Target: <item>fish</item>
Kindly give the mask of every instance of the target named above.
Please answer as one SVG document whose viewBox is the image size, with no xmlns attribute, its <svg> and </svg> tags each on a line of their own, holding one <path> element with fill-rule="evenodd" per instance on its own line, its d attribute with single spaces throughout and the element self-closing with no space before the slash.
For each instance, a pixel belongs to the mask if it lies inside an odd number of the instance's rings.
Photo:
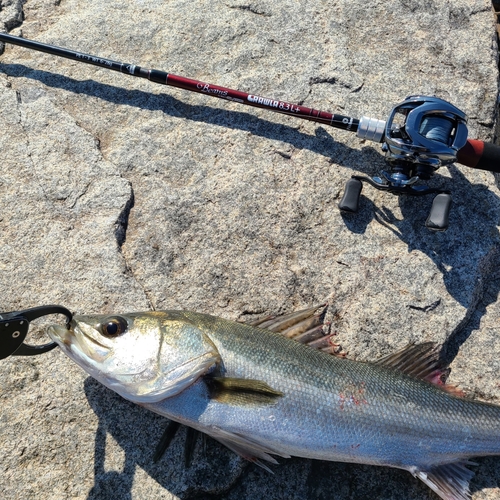
<svg viewBox="0 0 500 500">
<path fill-rule="evenodd" d="M 341 345 L 335 342 L 333 338 L 337 333 L 330 333 L 330 322 L 325 322 L 325 314 L 329 304 L 321 304 L 300 311 L 281 315 L 275 314 L 248 320 L 238 320 L 253 326 L 258 326 L 281 334 L 296 341 L 340 357 L 344 357 L 348 354 L 344 352 Z M 153 455 L 153 462 L 158 463 L 172 442 L 178 431 L 182 426 L 177 422 L 170 420 L 167 425 Z M 186 427 L 186 433 L 184 451 L 184 464 L 186 468 L 190 467 L 199 436 L 201 436 L 204 444 L 203 448 L 205 449 L 207 435 L 200 432 L 190 427 Z"/>
<path fill-rule="evenodd" d="M 276 457 L 292 457 L 392 467 L 405 470 L 421 480 L 444 500 L 465 500 L 470 498 L 469 482 L 473 476 L 471 457 L 500 455 L 500 406 L 467 398 L 456 388 L 445 382 L 450 369 L 442 360 L 439 345 L 433 342 L 409 345 L 400 351 L 373 362 L 351 360 L 343 356 L 332 356 L 332 336 L 318 337 L 318 327 L 297 329 L 296 322 L 305 314 L 295 313 L 280 320 L 268 320 L 279 331 L 270 331 L 265 321 L 258 324 L 245 324 L 202 313 L 175 310 L 141 312 L 118 315 L 75 316 L 68 326 L 51 325 L 47 333 L 70 358 L 92 377 L 121 396 L 171 420 L 212 437 L 240 456 L 268 470 L 268 464 L 278 464 Z"/>
</svg>

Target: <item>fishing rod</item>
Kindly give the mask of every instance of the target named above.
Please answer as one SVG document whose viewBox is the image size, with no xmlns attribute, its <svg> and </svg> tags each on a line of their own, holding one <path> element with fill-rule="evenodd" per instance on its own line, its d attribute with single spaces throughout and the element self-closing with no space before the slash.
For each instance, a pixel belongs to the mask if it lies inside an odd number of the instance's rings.
<svg viewBox="0 0 500 500">
<path fill-rule="evenodd" d="M 338 205 L 341 211 L 354 213 L 358 211 L 362 182 L 367 183 L 377 189 L 400 195 L 421 196 L 436 193 L 426 224 L 429 229 L 440 231 L 447 229 L 450 208 L 452 200 L 450 191 L 432 188 L 417 183 L 421 180 L 429 180 L 438 168 L 456 162 L 474 168 L 500 173 L 500 147 L 483 141 L 468 139 L 467 116 L 459 109 L 443 99 L 430 96 L 410 96 L 393 108 L 387 121 L 368 117 L 356 118 L 319 110 L 220 86 L 153 69 L 146 69 L 136 65 L 116 61 L 22 38 L 0 32 L 0 41 L 108 69 L 132 76 L 148 79 L 153 82 L 174 87 L 288 115 L 356 133 L 359 138 L 381 143 L 390 172 L 382 171 L 380 176 L 371 177 L 355 175 L 347 182 L 344 194 Z"/>
</svg>

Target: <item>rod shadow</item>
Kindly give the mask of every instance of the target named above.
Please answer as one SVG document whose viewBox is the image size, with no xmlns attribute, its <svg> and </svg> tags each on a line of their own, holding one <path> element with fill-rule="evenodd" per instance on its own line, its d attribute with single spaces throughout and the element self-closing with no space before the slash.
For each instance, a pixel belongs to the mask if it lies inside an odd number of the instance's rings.
<svg viewBox="0 0 500 500">
<path fill-rule="evenodd" d="M 0 71 L 10 77 L 23 77 L 38 81 L 49 87 L 62 89 L 77 94 L 84 94 L 118 105 L 126 105 L 150 111 L 160 111 L 170 116 L 203 123 L 249 132 L 256 136 L 288 143 L 298 149 L 309 150 L 323 156 L 338 165 L 357 170 L 368 161 L 383 164 L 383 157 L 371 147 L 366 147 L 361 150 L 354 150 L 343 144 L 334 140 L 324 127 L 318 126 L 315 136 L 302 132 L 296 127 L 272 122 L 248 113 L 231 109 L 221 109 L 203 104 L 188 104 L 168 94 L 158 94 L 135 90 L 130 90 L 89 79 L 83 81 L 41 70 L 36 70 L 21 64 L 0 64 Z"/>
</svg>

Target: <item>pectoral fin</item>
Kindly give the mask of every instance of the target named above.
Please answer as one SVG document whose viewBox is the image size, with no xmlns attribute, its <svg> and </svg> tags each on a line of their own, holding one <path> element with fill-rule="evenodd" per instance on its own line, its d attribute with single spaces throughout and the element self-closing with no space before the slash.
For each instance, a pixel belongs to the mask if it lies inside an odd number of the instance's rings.
<svg viewBox="0 0 500 500">
<path fill-rule="evenodd" d="M 470 500 L 469 482 L 475 474 L 465 466 L 468 465 L 477 465 L 473 462 L 469 461 L 461 461 L 434 467 L 428 470 L 423 470 L 415 469 L 410 471 L 414 476 L 420 479 L 444 500 Z"/>
<path fill-rule="evenodd" d="M 215 377 L 210 376 L 205 378 L 205 382 L 209 390 L 211 399 L 213 399 L 223 403 L 240 406 L 251 405 L 262 405 L 275 403 L 277 399 L 284 395 L 280 392 L 275 390 L 263 381 L 250 379 L 245 379 L 225 377 Z"/>
</svg>

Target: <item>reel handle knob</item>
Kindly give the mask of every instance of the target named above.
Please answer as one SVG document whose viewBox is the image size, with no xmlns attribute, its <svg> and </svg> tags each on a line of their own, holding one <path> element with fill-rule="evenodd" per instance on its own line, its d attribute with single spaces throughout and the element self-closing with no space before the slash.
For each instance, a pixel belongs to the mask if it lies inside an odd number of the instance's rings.
<svg viewBox="0 0 500 500">
<path fill-rule="evenodd" d="M 435 231 L 444 231 L 448 228 L 449 222 L 449 214 L 452 201 L 451 194 L 447 193 L 439 193 L 434 199 L 429 216 L 426 221 L 425 226 L 429 229 Z"/>
<path fill-rule="evenodd" d="M 346 183 L 346 187 L 342 198 L 338 205 L 339 209 L 346 212 L 352 213 L 356 213 L 359 208 L 359 200 L 362 187 L 362 183 L 358 178 L 353 177 Z"/>
</svg>

